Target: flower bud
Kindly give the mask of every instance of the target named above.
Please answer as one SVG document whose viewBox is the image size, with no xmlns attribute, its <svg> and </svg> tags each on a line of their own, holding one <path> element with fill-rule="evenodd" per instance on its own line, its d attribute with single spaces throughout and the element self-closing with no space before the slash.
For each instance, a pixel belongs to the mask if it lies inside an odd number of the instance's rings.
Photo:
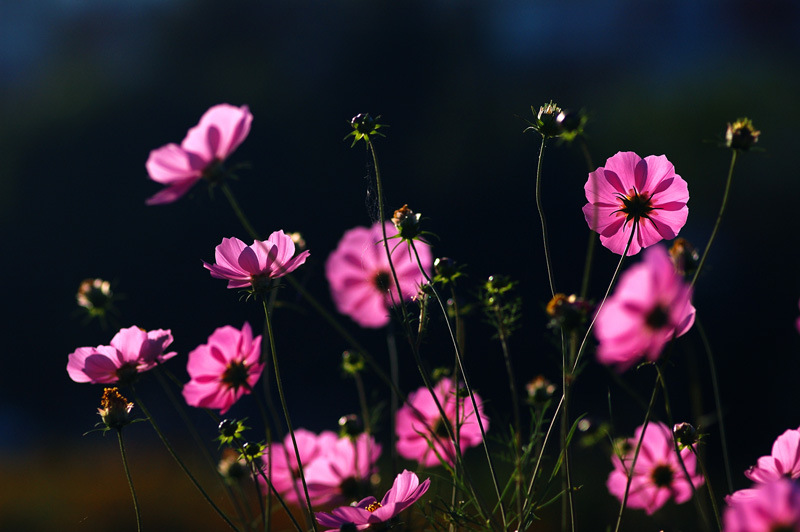
<svg viewBox="0 0 800 532">
<path fill-rule="evenodd" d="M 740 151 L 747 151 L 757 142 L 760 132 L 754 128 L 751 120 L 747 118 L 741 118 L 732 123 L 728 123 L 727 131 L 725 136 L 726 140 L 725 145 L 729 148 Z"/>
<path fill-rule="evenodd" d="M 674 437 L 680 449 L 693 446 L 700 438 L 700 436 L 695 428 L 689 423 L 684 422 L 673 425 L 673 433 Z"/>
<path fill-rule="evenodd" d="M 532 105 L 531 109 L 535 116 L 533 122 L 527 122 L 531 125 L 524 131 L 532 130 L 536 131 L 546 138 L 559 136 L 563 131 L 557 119 L 562 110 L 552 101 L 539 108 L 538 113 Z"/>
<path fill-rule="evenodd" d="M 355 438 L 363 432 L 363 426 L 358 416 L 354 414 L 339 417 L 338 423 L 340 427 L 340 435 L 351 438 Z"/>
<path fill-rule="evenodd" d="M 245 442 L 242 447 L 242 456 L 248 461 L 253 460 L 263 455 L 265 447 L 263 444 L 256 442 Z"/>
<path fill-rule="evenodd" d="M 248 466 L 241 460 L 236 452 L 230 449 L 224 449 L 221 459 L 217 466 L 221 477 L 230 485 L 234 485 L 245 479 L 248 475 Z"/>
<path fill-rule="evenodd" d="M 398 233 L 403 240 L 411 240 L 417 237 L 421 234 L 420 220 L 421 214 L 414 212 L 406 205 L 395 211 L 393 216 L 392 221 L 398 231 Z"/>
<path fill-rule="evenodd" d="M 103 395 L 101 401 L 101 407 L 97 410 L 101 417 L 102 421 L 108 429 L 120 430 L 126 425 L 131 423 L 130 413 L 134 405 L 121 395 L 116 387 L 104 388 Z"/>
<path fill-rule="evenodd" d="M 528 403 L 535 406 L 540 406 L 549 401 L 555 393 L 556 386 L 550 382 L 544 377 L 544 376 L 540 375 L 527 383 L 526 388 L 528 395 Z"/>
<path fill-rule="evenodd" d="M 584 325 L 592 310 L 592 306 L 584 300 L 573 294 L 568 296 L 562 293 L 558 293 L 549 301 L 546 307 L 546 312 L 551 319 L 549 325 L 551 327 L 557 327 L 567 331 L 572 331 Z"/>
<path fill-rule="evenodd" d="M 351 146 L 352 148 L 359 140 L 370 141 L 370 137 L 374 135 L 385 136 L 377 130 L 387 126 L 377 123 L 377 119 L 380 119 L 380 115 L 374 118 L 367 113 L 361 113 L 352 118 L 349 125 L 354 129 L 344 138 L 346 139 L 351 136 L 355 137 Z"/>
<path fill-rule="evenodd" d="M 363 356 L 359 352 L 344 351 L 342 354 L 342 367 L 345 372 L 350 375 L 354 375 L 363 371 L 365 364 Z"/>
<path fill-rule="evenodd" d="M 695 271 L 699 262 L 699 254 L 690 242 L 680 237 L 674 240 L 673 244 L 669 250 L 669 253 L 677 273 L 684 276 L 691 276 Z"/>
</svg>

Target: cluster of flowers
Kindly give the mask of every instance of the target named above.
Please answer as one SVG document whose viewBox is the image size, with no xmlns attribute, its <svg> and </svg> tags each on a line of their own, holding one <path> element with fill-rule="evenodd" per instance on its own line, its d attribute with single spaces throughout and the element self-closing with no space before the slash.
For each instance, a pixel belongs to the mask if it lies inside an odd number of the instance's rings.
<svg viewBox="0 0 800 532">
<path fill-rule="evenodd" d="M 641 157 L 632 152 L 619 152 L 587 177 L 583 215 L 606 248 L 624 258 L 644 251 L 642 259 L 623 273 L 613 294 L 599 306 L 593 320 L 597 361 L 623 372 L 643 361 L 655 362 L 673 339 L 690 331 L 695 319 L 691 284 L 685 281 L 681 252 L 670 252 L 658 242 L 676 237 L 687 221 L 688 186 L 664 155 Z M 333 530 L 363 530 L 392 519 L 423 496 L 431 483 L 403 470 L 381 501 L 367 495 L 383 448 L 371 434 L 342 435 L 298 429 L 281 442 L 268 444 L 261 455 L 259 481 L 275 490 L 286 502 L 304 506 L 306 489 L 310 505 L 344 505 L 328 513 L 316 513 L 318 523 Z M 349 229 L 324 264 L 335 308 L 364 328 L 382 328 L 390 322 L 392 308 L 412 299 L 426 282 L 433 264 L 429 244 L 417 239 L 411 245 L 401 222 Z M 652 515 L 670 499 L 683 504 L 703 483 L 693 445 L 681 443 L 664 423 L 651 422 L 637 428 L 634 437 L 617 442 L 612 459 L 613 469 L 606 484 L 610 494 Z M 442 378 L 430 389 L 423 387 L 411 393 L 394 419 L 398 455 L 426 467 L 456 464 L 458 452 L 448 434 L 454 434 L 461 450 L 480 445 L 490 424 L 479 395 L 462 393 L 458 379 Z M 248 108 L 224 104 L 210 108 L 179 145 L 169 144 L 151 152 L 146 166 L 151 179 L 167 187 L 147 200 L 150 205 L 175 202 L 202 179 L 216 185 L 226 178 L 225 161 L 248 136 L 253 118 Z M 189 352 L 183 397 L 190 406 L 220 410 L 223 415 L 243 396 L 251 393 L 265 366 L 261 336 L 255 336 L 246 322 L 240 329 L 227 325 L 213 332 L 206 343 Z M 776 440 L 771 456 L 763 457 L 746 474 L 756 485 L 728 496 L 724 530 L 800 530 L 800 488 L 791 481 L 800 478 L 800 429 L 787 431 Z M 133 327 L 119 330 L 108 346 L 81 347 L 68 356 L 67 372 L 77 382 L 133 384 L 138 375 L 176 356 L 176 352 L 165 352 L 173 340 L 170 330 L 148 331 Z M 237 238 L 224 238 L 215 250 L 215 263 L 202 263 L 214 278 L 227 280 L 227 287 L 263 296 L 276 280 L 298 269 L 310 256 L 282 231 L 274 231 L 267 240 L 256 240 L 249 246 Z M 555 314 L 572 305 L 588 316 L 591 306 L 559 294 Z M 415 220 L 420 218 L 405 207 L 398 216 Z M 399 239 L 384 248 L 384 237 Z M 131 403 L 121 402 L 129 413 Z"/>
</svg>

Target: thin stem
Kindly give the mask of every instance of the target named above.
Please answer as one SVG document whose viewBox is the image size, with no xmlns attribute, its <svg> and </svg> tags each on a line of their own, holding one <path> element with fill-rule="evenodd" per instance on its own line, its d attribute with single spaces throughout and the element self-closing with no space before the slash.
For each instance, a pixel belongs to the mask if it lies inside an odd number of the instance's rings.
<svg viewBox="0 0 800 532">
<path fill-rule="evenodd" d="M 142 532 L 140 511 L 137 497 L 132 480 L 127 460 L 125 448 L 121 431 L 119 428 L 116 432 L 117 432 L 123 466 L 131 493 L 137 522 L 137 532 Z"/>
<path fill-rule="evenodd" d="M 551 297 L 555 296 L 556 291 L 553 276 L 546 221 L 541 199 L 541 176 L 543 155 L 547 137 L 543 136 L 538 159 L 535 187 L 535 198 L 541 224 L 542 233 L 545 258 Z"/>
<path fill-rule="evenodd" d="M 302 484 L 307 506 L 307 516 L 311 524 L 312 529 L 316 532 L 317 529 L 311 502 L 301 460 L 298 446 L 293 428 L 284 393 L 275 344 L 274 333 L 272 328 L 269 310 L 266 301 L 262 300 L 264 309 L 269 338 L 273 364 L 275 374 L 277 389 L 287 426 L 292 442 L 297 463 L 299 476 Z"/>
<path fill-rule="evenodd" d="M 727 203 L 732 180 L 733 172 L 738 154 L 738 150 L 732 150 L 732 156 L 726 183 L 721 206 L 715 224 L 708 242 L 706 246 L 697 268 L 690 284 L 690 288 L 693 288 L 704 265 L 710 249 L 718 231 Z"/>
<path fill-rule="evenodd" d="M 703 475 L 705 479 L 714 513 L 719 530 L 722 531 L 722 526 L 720 518 L 720 514 L 716 499 L 707 470 L 706 470 L 704 462 L 694 447 L 690 447 L 693 452 L 700 467 Z"/>
<path fill-rule="evenodd" d="M 240 207 L 227 184 L 224 180 L 220 186 L 236 215 L 250 236 L 256 240 L 260 240 L 259 236 L 246 217 Z"/>
<path fill-rule="evenodd" d="M 696 316 L 695 324 L 704 346 L 707 356 L 711 374 L 711 379 L 717 417 L 721 442 L 723 462 L 724 463 L 728 493 L 733 493 L 732 477 L 724 425 L 717 373 L 711 348 L 710 343 L 700 320 Z"/>
<path fill-rule="evenodd" d="M 589 283 L 591 275 L 591 271 L 597 238 L 593 230 L 589 228 L 589 237 L 587 246 L 587 250 L 580 296 L 584 300 L 588 292 Z M 584 136 L 579 136 L 580 145 L 586 161 L 590 176 L 590 179 L 594 179 L 592 175 L 594 168 L 591 156 L 589 152 L 587 143 Z M 593 209 L 593 218 L 597 220 L 597 212 L 599 208 L 596 200 L 592 201 Z"/>
<path fill-rule="evenodd" d="M 181 459 L 180 459 L 152 416 L 133 387 L 131 387 L 136 403 L 142 410 L 169 453 L 173 458 L 195 487 L 209 504 L 226 523 L 232 529 L 238 532 L 238 528 L 234 524 L 221 509 L 217 506 L 195 478 Z"/>
<path fill-rule="evenodd" d="M 561 422 L 563 457 L 562 487 L 566 494 L 562 504 L 562 529 L 566 529 L 566 524 L 567 514 L 570 518 L 571 529 L 574 532 L 576 527 L 573 491 L 571 479 L 571 454 L 569 450 L 568 432 L 570 427 L 569 410 L 571 395 L 572 373 L 569 369 L 570 365 L 565 347 L 564 334 L 562 329 L 561 333 L 562 355 L 562 386 L 564 399 L 563 404 L 563 413 L 561 418 Z M 573 353 L 570 358 L 575 358 L 574 352 L 577 340 L 573 334 L 570 343 L 570 348 Z"/>
</svg>

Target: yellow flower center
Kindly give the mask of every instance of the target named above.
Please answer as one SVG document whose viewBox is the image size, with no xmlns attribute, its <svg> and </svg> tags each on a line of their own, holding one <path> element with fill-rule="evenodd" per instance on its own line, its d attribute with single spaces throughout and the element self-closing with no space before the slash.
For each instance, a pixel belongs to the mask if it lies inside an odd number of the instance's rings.
<svg viewBox="0 0 800 532">
<path fill-rule="evenodd" d="M 379 502 L 376 501 L 376 502 L 369 504 L 365 509 L 370 512 L 374 512 L 379 508 L 382 506 Z"/>
</svg>

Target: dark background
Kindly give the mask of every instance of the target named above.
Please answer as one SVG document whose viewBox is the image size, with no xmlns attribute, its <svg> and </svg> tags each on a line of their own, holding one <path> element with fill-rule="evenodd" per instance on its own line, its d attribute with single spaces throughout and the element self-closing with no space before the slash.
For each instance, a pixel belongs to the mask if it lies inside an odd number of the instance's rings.
<svg viewBox="0 0 800 532">
<path fill-rule="evenodd" d="M 487 275 L 501 272 L 519 280 L 525 307 L 523 326 L 510 345 L 520 387 L 539 372 L 559 380 L 558 357 L 542 310 L 549 297 L 533 185 L 540 137 L 522 131 L 531 109 L 549 101 L 589 112 L 588 141 L 596 167 L 618 151 L 666 155 L 690 186 L 689 219 L 681 234 L 701 248 L 707 242 L 719 206 L 731 154 L 718 146 L 728 121 L 748 115 L 762 132 L 761 152 L 744 154 L 736 169 L 729 209 L 696 292 L 695 303 L 716 356 L 736 490 L 748 485 L 741 472 L 769 449 L 776 436 L 800 423 L 797 405 L 798 337 L 795 326 L 800 285 L 795 197 L 800 191 L 797 168 L 800 8 L 791 1 L 554 2 L 496 1 L 316 2 L 38 0 L 0 3 L 0 224 L 4 247 L 3 370 L 0 374 L 0 530 L 135 530 L 135 523 L 114 437 L 81 436 L 96 423 L 101 387 L 71 382 L 65 370 L 67 355 L 79 346 L 106 344 L 121 325 L 172 329 L 179 354 L 169 367 L 185 380 L 185 355 L 223 324 L 262 323 L 260 306 L 244 302 L 202 268 L 223 236 L 247 237 L 219 191 L 211 197 L 202 182 L 174 205 L 146 207 L 144 201 L 161 187 L 147 179 L 144 164 L 150 150 L 181 139 L 209 106 L 223 102 L 249 105 L 254 117 L 252 132 L 230 161 L 252 163 L 231 186 L 260 233 L 302 230 L 312 255 L 299 274 L 324 305 L 333 310 L 323 273 L 324 261 L 346 228 L 369 224 L 365 149 L 342 141 L 352 115 L 369 111 L 391 126 L 377 144 L 391 210 L 407 202 L 436 234 L 435 253 L 468 264 L 468 276 L 458 289 L 468 302 Z M 335 428 L 337 417 L 358 409 L 353 385 L 339 376 L 338 363 L 346 344 L 303 304 L 277 315 L 278 349 L 295 424 L 316 431 Z M 125 431 L 147 530 L 223 529 L 143 423 Z M 578 148 L 551 143 L 544 158 L 543 191 L 559 291 L 578 291 L 588 234 L 581 211 L 587 169 Z M 699 424 L 708 435 L 705 451 L 719 496 L 726 493 L 706 357 L 696 329 L 680 341 L 668 375 L 675 418 Z M 495 436 L 509 419 L 510 405 L 499 347 L 478 315 L 468 321 L 467 361 L 477 389 L 487 398 Z M 576 387 L 573 414 L 587 412 L 598 423 L 609 418 L 607 394 L 611 392 L 616 433 L 631 435 L 644 413 L 593 360 Z M 575 453 L 584 496 L 578 498 L 583 522 L 610 522 L 618 504 L 603 488 L 610 464 L 603 445 Z M 120 315 L 106 328 L 83 321 L 73 298 L 81 279 L 96 276 L 114 281 Z M 160 389 L 146 379 L 140 389 L 180 447 L 184 430 Z M 680 515 L 671 505 L 650 520 L 633 511 L 627 525 L 670 530 L 694 514 L 689 503 Z M 618 257 L 599 247 L 591 296 L 600 299 Z M 341 321 L 382 361 L 387 356 L 384 331 L 362 331 L 344 316 Z M 423 351 L 431 365 L 450 363 L 451 351 L 439 326 Z M 652 387 L 653 370 L 627 372 L 622 379 L 645 396 Z M 402 342 L 403 388 L 411 391 L 422 383 Z M 380 382 L 367 376 L 377 402 L 386 396 Z M 250 416 L 252 406 L 245 400 L 230 413 Z M 196 421 L 213 435 L 206 416 Z M 475 468 L 484 466 L 474 449 Z"/>
</svg>

